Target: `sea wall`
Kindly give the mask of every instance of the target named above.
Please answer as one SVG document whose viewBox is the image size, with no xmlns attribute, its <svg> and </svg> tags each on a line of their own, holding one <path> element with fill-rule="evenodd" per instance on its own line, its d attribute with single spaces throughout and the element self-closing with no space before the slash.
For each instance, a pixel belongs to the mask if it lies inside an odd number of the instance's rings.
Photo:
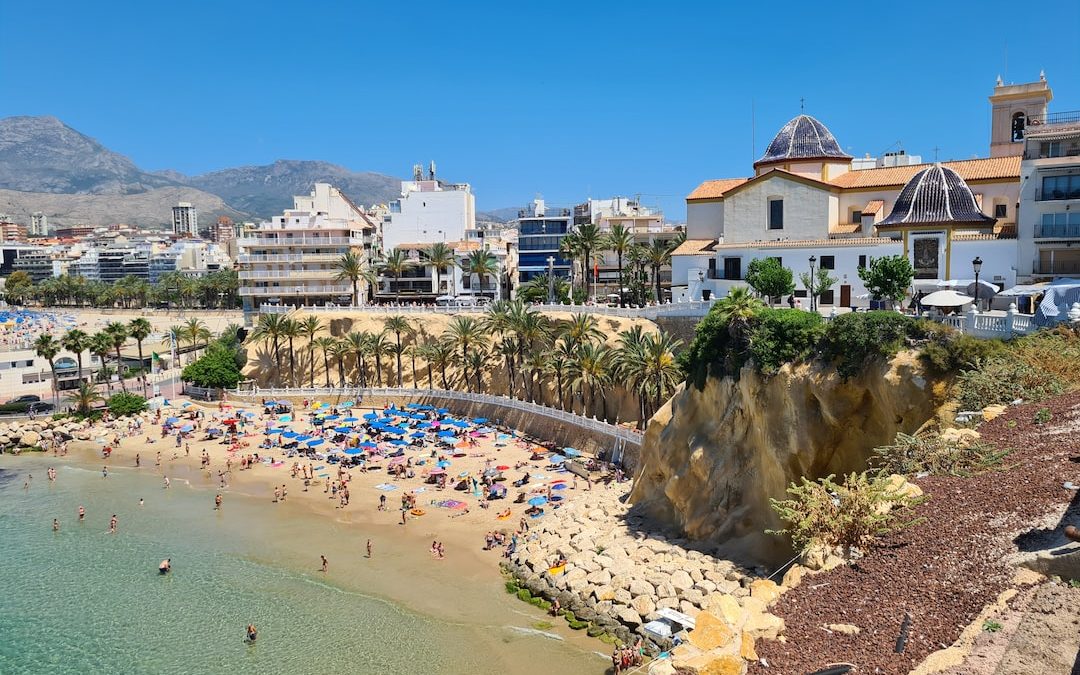
<svg viewBox="0 0 1080 675">
<path fill-rule="evenodd" d="M 805 476 L 811 479 L 864 469 L 873 448 L 891 442 L 897 432 L 913 433 L 934 418 L 944 398 L 945 387 L 927 378 L 914 353 L 902 353 L 889 362 L 867 367 L 859 376 L 845 380 L 831 367 L 820 364 L 785 366 L 774 376 L 763 376 L 747 365 L 738 379 L 709 377 L 701 389 L 686 384 L 650 421 L 643 441 L 630 500 L 650 518 L 673 529 L 686 539 L 706 545 L 715 555 L 751 565 L 781 563 L 791 556 L 789 543 L 764 531 L 784 527 L 771 508 L 769 498 L 784 498 L 787 485 Z"/>
</svg>

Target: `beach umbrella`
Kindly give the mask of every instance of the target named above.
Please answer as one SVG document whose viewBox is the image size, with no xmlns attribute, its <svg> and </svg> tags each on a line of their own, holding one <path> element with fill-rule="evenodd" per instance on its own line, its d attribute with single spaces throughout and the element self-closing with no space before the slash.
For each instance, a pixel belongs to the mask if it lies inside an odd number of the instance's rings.
<svg viewBox="0 0 1080 675">
<path fill-rule="evenodd" d="M 342 420 L 342 421 L 348 423 L 354 423 L 359 421 L 359 418 L 353 417 L 347 417 Z"/>
<path fill-rule="evenodd" d="M 424 434 L 426 433 L 418 431 L 413 433 L 410 436 L 413 438 L 422 438 L 426 435 Z"/>
<path fill-rule="evenodd" d="M 281 434 L 283 438 L 292 439 L 296 438 L 300 435 L 296 432 L 292 431 L 288 431 Z"/>
<path fill-rule="evenodd" d="M 463 428 L 470 426 L 468 423 L 462 420 L 455 420 L 449 423 L 449 424 L 456 427 Z"/>
<path fill-rule="evenodd" d="M 367 449 L 373 449 L 377 448 L 377 444 L 373 442 L 369 441 L 364 441 L 359 444 L 359 447 Z"/>
<path fill-rule="evenodd" d="M 446 473 L 445 469 L 441 468 L 436 468 L 429 471 L 429 475 L 442 475 Z"/>
<path fill-rule="evenodd" d="M 449 410 L 445 408 L 438 408 L 434 410 L 436 413 L 441 415 L 445 414 L 449 412 Z"/>
<path fill-rule="evenodd" d="M 296 436 L 296 441 L 299 442 L 306 442 L 312 439 L 313 437 L 309 435 L 308 435 L 301 434 Z"/>
<path fill-rule="evenodd" d="M 247 418 L 252 418 L 256 417 L 256 413 L 245 411 L 243 411 L 239 413 L 239 414 Z"/>
<path fill-rule="evenodd" d="M 321 438 L 315 438 L 306 442 L 309 447 L 314 447 L 322 444 L 326 441 Z"/>
<path fill-rule="evenodd" d="M 504 494 L 506 493 L 507 489 L 504 484 L 498 483 L 494 483 L 489 489 L 489 493 L 493 495 Z"/>
<path fill-rule="evenodd" d="M 435 465 L 439 468 L 444 469 L 450 466 L 451 462 L 448 460 L 443 460 L 439 462 Z"/>
<path fill-rule="evenodd" d="M 332 414 L 333 415 L 328 415 L 324 418 L 328 421 L 332 421 L 340 419 L 340 415 Z"/>
<path fill-rule="evenodd" d="M 184 432 L 188 432 L 193 431 L 195 427 L 191 424 L 188 424 L 181 427 L 181 431 Z"/>
<path fill-rule="evenodd" d="M 433 427 L 433 424 L 430 422 L 422 422 L 416 426 L 419 428 L 422 429 L 427 429 Z"/>
<path fill-rule="evenodd" d="M 566 458 L 560 455 L 555 455 L 551 457 L 550 456 L 549 461 L 553 464 L 559 464 L 565 462 Z"/>
<path fill-rule="evenodd" d="M 408 432 L 404 429 L 399 427 L 391 426 L 385 428 L 384 431 L 391 434 L 403 435 Z"/>
<path fill-rule="evenodd" d="M 974 298 L 957 292 L 952 290 L 940 290 L 929 294 L 920 299 L 919 303 L 925 306 L 946 307 L 959 307 L 967 304 L 973 302 Z"/>
<path fill-rule="evenodd" d="M 335 432 L 340 433 L 347 433 L 351 432 L 351 427 L 341 426 L 333 429 Z"/>
<path fill-rule="evenodd" d="M 345 454 L 350 455 L 354 455 L 359 454 L 363 451 L 362 450 L 358 448 L 348 448 L 343 451 Z"/>
<path fill-rule="evenodd" d="M 278 434 L 283 433 L 284 429 L 277 427 L 273 427 L 275 428 L 268 429 L 265 434 Z"/>
<path fill-rule="evenodd" d="M 567 485 L 564 483 L 559 483 L 552 486 L 552 490 L 561 490 L 566 489 Z"/>
<path fill-rule="evenodd" d="M 388 466 L 391 467 L 397 466 L 403 464 L 407 461 L 407 457 L 401 456 L 400 457 L 396 457 L 390 460 Z"/>
<path fill-rule="evenodd" d="M 416 409 L 420 404 L 413 402 L 412 402 L 405 404 L 404 408 L 412 409 Z"/>
<path fill-rule="evenodd" d="M 378 419 L 378 414 L 374 413 L 367 413 L 363 415 L 363 419 L 374 420 Z"/>
<path fill-rule="evenodd" d="M 285 422 L 291 422 L 292 420 L 292 416 L 290 415 L 282 415 L 278 417 L 278 421 Z"/>
<path fill-rule="evenodd" d="M 391 444 L 399 446 L 407 445 L 410 443 L 406 440 L 402 439 L 393 439 L 388 442 Z"/>
<path fill-rule="evenodd" d="M 477 417 L 479 418 L 474 418 L 473 421 L 476 424 L 482 424 L 486 423 L 489 419 L 482 417 Z"/>
<path fill-rule="evenodd" d="M 562 454 L 568 457 L 575 457 L 580 456 L 581 452 L 576 449 L 571 447 L 567 447 L 563 449 Z"/>
<path fill-rule="evenodd" d="M 171 425 L 176 423 L 180 421 L 179 418 L 175 417 L 170 417 L 166 419 L 166 423 Z"/>
<path fill-rule="evenodd" d="M 537 507 L 541 506 L 547 503 L 547 498 L 543 496 L 538 496 L 528 500 L 528 504 L 532 506 Z"/>
<path fill-rule="evenodd" d="M 452 440 L 456 438 L 455 432 L 448 430 L 444 431 L 437 432 L 437 436 L 442 439 Z"/>
</svg>

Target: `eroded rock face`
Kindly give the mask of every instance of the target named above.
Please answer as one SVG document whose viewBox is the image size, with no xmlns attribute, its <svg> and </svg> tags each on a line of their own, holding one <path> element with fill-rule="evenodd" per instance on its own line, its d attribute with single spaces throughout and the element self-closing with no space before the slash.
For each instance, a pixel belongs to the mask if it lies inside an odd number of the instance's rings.
<svg viewBox="0 0 1080 675">
<path fill-rule="evenodd" d="M 709 377 L 701 391 L 691 385 L 680 391 L 652 418 L 643 442 L 637 471 L 641 473 L 629 498 L 652 518 L 680 531 L 688 539 L 716 544 L 716 555 L 750 564 L 778 564 L 792 556 L 783 538 L 765 534 L 765 530 L 783 527 L 770 506 L 768 498 L 784 498 L 787 485 L 803 476 L 812 478 L 864 469 L 872 448 L 891 442 L 898 431 L 913 433 L 936 416 L 944 390 L 927 379 L 914 355 L 906 352 L 888 362 L 868 367 L 860 376 L 844 381 L 833 369 L 817 365 L 786 366 L 770 378 L 758 374 L 750 367 L 744 368 L 739 379 Z"/>
</svg>

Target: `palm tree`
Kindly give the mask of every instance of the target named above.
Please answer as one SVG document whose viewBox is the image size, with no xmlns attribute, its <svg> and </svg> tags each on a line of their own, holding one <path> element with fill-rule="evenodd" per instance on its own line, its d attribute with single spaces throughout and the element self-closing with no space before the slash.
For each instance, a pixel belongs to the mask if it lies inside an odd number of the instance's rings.
<svg viewBox="0 0 1080 675">
<path fill-rule="evenodd" d="M 562 324 L 560 331 L 568 340 L 572 346 L 577 347 L 589 343 L 602 341 L 605 337 L 599 326 L 599 322 L 593 314 L 575 314 L 570 320 Z"/>
<path fill-rule="evenodd" d="M 469 382 L 467 369 L 470 363 L 469 354 L 470 348 L 482 348 L 486 342 L 487 335 L 480 322 L 475 317 L 464 315 L 456 315 L 448 325 L 444 338 L 451 344 L 460 349 L 466 384 Z M 477 380 L 479 380 L 479 373 L 477 373 Z"/>
<path fill-rule="evenodd" d="M 465 361 L 463 362 L 464 370 L 467 379 L 468 368 L 472 368 L 475 376 L 476 392 L 481 394 L 483 389 L 481 373 L 485 366 L 488 358 L 488 353 L 482 346 L 469 351 Z"/>
<path fill-rule="evenodd" d="M 89 335 L 83 331 L 78 329 L 71 329 L 63 336 L 60 341 L 63 348 L 76 355 L 78 366 L 78 377 L 80 382 L 83 381 L 83 354 L 89 347 Z"/>
<path fill-rule="evenodd" d="M 578 349 L 574 359 L 570 364 L 570 370 L 572 377 L 572 385 L 577 384 L 583 407 L 583 414 L 587 416 L 591 409 L 595 412 L 595 405 L 598 389 L 604 406 L 603 415 L 606 420 L 606 400 L 603 396 L 603 390 L 611 381 L 609 366 L 609 349 L 604 345 L 589 343 L 584 343 Z"/>
<path fill-rule="evenodd" d="M 593 257 L 595 253 L 602 249 L 604 237 L 601 234 L 598 226 L 592 223 L 586 223 L 579 226 L 576 231 L 577 245 L 581 253 L 583 268 L 583 287 L 588 296 L 589 267 L 593 262 Z"/>
<path fill-rule="evenodd" d="M 572 232 L 565 235 L 560 241 L 560 254 L 570 261 L 571 271 L 571 277 L 574 277 L 573 266 L 574 261 L 581 259 L 583 252 L 581 241 L 576 232 Z M 572 302 L 574 297 L 573 293 L 574 289 L 571 282 L 569 293 Z"/>
<path fill-rule="evenodd" d="M 731 289 L 725 297 L 716 302 L 710 313 L 714 312 L 723 325 L 727 325 L 730 341 L 730 348 L 726 350 L 725 359 L 726 372 L 732 373 L 734 369 L 735 354 L 743 352 L 748 346 L 750 323 L 754 316 L 764 308 L 764 304 L 752 295 L 747 287 L 738 286 Z"/>
<path fill-rule="evenodd" d="M 140 368 L 142 368 L 144 363 L 143 358 L 143 342 L 151 333 L 153 329 L 150 323 L 147 319 L 139 317 L 131 320 L 128 325 L 128 331 L 132 339 L 136 340 L 138 349 Z M 145 369 L 141 377 L 143 390 L 143 396 L 146 397 L 147 391 L 147 379 Z"/>
<path fill-rule="evenodd" d="M 621 223 L 617 223 L 612 226 L 604 241 L 603 247 L 615 253 L 617 257 L 618 279 L 619 286 L 618 290 L 620 307 L 625 307 L 623 268 L 623 257 L 634 243 L 633 232 Z"/>
<path fill-rule="evenodd" d="M 460 267 L 468 275 L 477 274 L 480 287 L 480 292 L 483 293 L 486 278 L 490 276 L 498 276 L 500 269 L 497 259 L 493 254 L 486 250 L 478 250 L 469 253 L 465 261 Z M 474 289 L 473 295 L 477 295 Z"/>
<path fill-rule="evenodd" d="M 96 403 L 104 400 L 102 396 L 97 392 L 95 385 L 89 382 L 81 381 L 78 388 L 68 395 L 67 400 L 75 406 L 77 412 L 81 414 L 86 415 L 90 413 Z"/>
<path fill-rule="evenodd" d="M 199 318 L 192 318 L 183 323 L 183 333 L 187 341 L 191 343 L 193 350 L 189 363 L 197 358 L 200 340 L 207 343 L 212 335 L 204 323 Z"/>
<path fill-rule="evenodd" d="M 411 328 L 411 324 L 404 316 L 398 315 L 394 315 L 384 319 L 383 324 L 386 331 L 394 332 L 396 343 L 397 387 L 401 389 L 402 383 L 402 371 L 401 356 L 402 352 L 401 335 L 404 332 L 409 332 Z"/>
<path fill-rule="evenodd" d="M 547 316 L 536 311 L 520 302 L 513 302 L 510 307 L 509 321 L 511 330 L 514 334 L 517 348 L 517 359 L 518 371 L 521 376 L 523 394 L 527 396 L 524 372 L 521 366 L 525 359 L 525 351 L 539 349 L 548 339 L 550 332 L 550 321 Z"/>
<path fill-rule="evenodd" d="M 426 368 L 428 384 L 428 389 L 434 389 L 433 382 L 432 369 L 433 365 L 432 346 L 431 342 L 427 341 L 421 344 L 415 346 L 414 353 L 424 359 Z"/>
<path fill-rule="evenodd" d="M 381 364 L 381 357 L 391 351 L 391 346 L 386 335 L 386 331 L 376 334 L 372 334 L 369 338 L 369 348 L 375 362 L 377 382 L 379 387 L 383 387 L 383 382 Z"/>
<path fill-rule="evenodd" d="M 261 314 L 250 339 L 257 342 L 270 340 L 273 348 L 273 361 L 278 365 L 273 370 L 275 384 L 280 384 L 280 342 L 287 317 L 280 314 Z"/>
<path fill-rule="evenodd" d="M 405 352 L 409 355 L 411 362 L 411 368 L 413 384 L 413 389 L 418 389 L 418 382 L 416 370 L 416 359 L 419 354 L 421 349 L 420 345 L 414 343 L 405 348 Z"/>
<path fill-rule="evenodd" d="M 434 291 L 436 296 L 441 294 L 440 274 L 442 269 L 448 267 L 453 266 L 455 262 L 455 258 L 453 248 L 442 242 L 438 242 L 433 244 L 423 251 L 424 258 L 428 264 L 432 265 L 435 279 L 435 286 Z"/>
<path fill-rule="evenodd" d="M 300 335 L 301 327 L 300 322 L 290 318 L 286 318 L 282 323 L 282 330 L 281 335 L 288 340 L 289 356 L 289 364 L 290 386 L 297 386 L 297 382 L 295 378 L 295 360 L 294 339 Z"/>
<path fill-rule="evenodd" d="M 360 306 L 359 291 L 359 284 L 362 279 L 368 284 L 374 283 L 376 279 L 375 275 L 367 266 L 362 257 L 350 250 L 342 258 L 335 262 L 334 267 L 337 273 L 334 279 L 340 281 L 347 280 L 351 282 L 353 290 L 353 306 Z"/>
<path fill-rule="evenodd" d="M 449 340 L 444 341 L 434 341 L 430 343 L 426 357 L 429 365 L 439 369 L 441 377 L 442 388 L 445 390 L 449 389 L 446 373 L 447 366 L 451 364 L 456 353 L 455 347 Z"/>
<path fill-rule="evenodd" d="M 321 321 L 316 316 L 309 315 L 299 322 L 298 329 L 300 336 L 305 337 L 308 341 L 309 363 L 309 386 L 314 387 L 314 379 L 315 343 L 316 335 L 323 330 L 324 327 Z"/>
<path fill-rule="evenodd" d="M 92 335 L 90 338 L 89 350 L 100 359 L 102 366 L 100 373 L 106 381 L 109 394 L 111 395 L 111 380 L 107 363 L 108 354 L 113 350 L 113 339 L 111 335 L 105 332 L 99 332 Z"/>
<path fill-rule="evenodd" d="M 546 367 L 547 371 L 555 373 L 559 408 L 565 410 L 564 397 L 564 380 L 563 375 L 569 365 L 576 357 L 576 348 L 572 342 L 564 336 L 556 342 L 552 350 L 548 352 L 548 362 Z"/>
<path fill-rule="evenodd" d="M 314 352 L 317 348 L 322 354 L 324 367 L 326 387 L 331 388 L 329 358 L 334 352 L 335 348 L 338 343 L 335 338 L 328 336 L 315 337 L 311 342 L 310 346 L 312 357 L 312 365 L 314 362 Z M 311 386 L 314 387 L 314 373 L 312 369 L 311 380 Z"/>
<path fill-rule="evenodd" d="M 354 382 L 361 387 L 367 387 L 367 376 L 365 355 L 369 350 L 370 334 L 363 332 L 354 332 L 347 333 L 344 340 L 344 345 L 348 347 L 347 352 L 354 354 L 356 358 L 357 372 L 358 376 Z"/>
<path fill-rule="evenodd" d="M 399 249 L 393 249 L 381 263 L 382 270 L 389 273 L 395 277 L 395 303 L 400 303 L 400 281 L 401 275 L 409 269 L 413 267 L 413 263 L 407 258 L 405 252 Z"/>
<path fill-rule="evenodd" d="M 339 386 L 346 387 L 345 367 L 344 362 L 345 358 L 351 351 L 351 347 L 349 342 L 343 339 L 326 338 L 333 342 L 330 348 L 330 356 L 334 357 L 337 363 L 339 380 Z"/>
<path fill-rule="evenodd" d="M 646 249 L 646 259 L 648 264 L 652 271 L 653 279 L 655 286 L 656 298 L 657 304 L 663 301 L 661 284 L 660 271 L 662 266 L 671 264 L 671 255 L 672 249 L 668 242 L 658 239 L 652 241 Z"/>
<path fill-rule="evenodd" d="M 535 403 L 538 395 L 542 405 L 543 403 L 543 381 L 540 376 L 545 370 L 547 363 L 547 352 L 539 350 L 530 351 L 523 365 L 528 372 L 528 383 L 527 392 L 528 400 Z"/>
<path fill-rule="evenodd" d="M 681 345 L 681 341 L 675 339 L 666 333 L 661 332 L 647 336 L 645 343 L 646 370 L 648 387 L 654 397 L 654 403 L 651 410 L 654 414 L 682 378 L 682 373 L 675 359 L 674 352 Z"/>
<path fill-rule="evenodd" d="M 48 361 L 51 373 L 53 396 L 54 404 L 57 400 L 57 391 L 58 391 L 56 370 L 55 365 L 55 358 L 58 354 L 61 348 L 61 344 L 49 333 L 42 333 L 35 341 L 34 345 L 35 353 Z"/>
<path fill-rule="evenodd" d="M 122 389 L 126 394 L 126 386 L 122 369 L 122 359 L 120 350 L 126 343 L 128 336 L 126 325 L 120 322 L 110 322 L 106 327 L 104 332 L 110 336 L 115 351 L 116 359 L 116 367 Z"/>
</svg>

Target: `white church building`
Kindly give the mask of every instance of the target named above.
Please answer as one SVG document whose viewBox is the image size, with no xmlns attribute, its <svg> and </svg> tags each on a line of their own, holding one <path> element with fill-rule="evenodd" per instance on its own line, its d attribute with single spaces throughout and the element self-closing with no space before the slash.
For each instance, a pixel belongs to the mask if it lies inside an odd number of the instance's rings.
<svg viewBox="0 0 1080 675">
<path fill-rule="evenodd" d="M 1045 116 L 1050 94 L 1044 78 L 1038 83 L 1006 86 L 999 81 L 992 96 L 991 157 L 930 164 L 901 154 L 876 160 L 849 157 L 826 126 L 811 116 L 799 115 L 778 131 L 749 177 L 704 181 L 687 198 L 687 240 L 673 252 L 672 292 L 674 301 L 724 296 L 732 286 L 743 285 L 746 269 L 752 259 L 774 257 L 796 274 L 796 298 L 807 296 L 798 280 L 800 272 L 810 271 L 810 258 L 839 280 L 818 302 L 823 306 L 864 307 L 870 303 L 857 271 L 878 256 L 907 255 L 916 271 L 915 291 L 934 291 L 944 281 L 973 279 L 973 260 L 982 260 L 980 279 L 1007 289 L 1017 283 L 1018 249 L 1018 209 L 1020 205 L 1023 121 L 1017 131 L 1017 117 Z"/>
</svg>

